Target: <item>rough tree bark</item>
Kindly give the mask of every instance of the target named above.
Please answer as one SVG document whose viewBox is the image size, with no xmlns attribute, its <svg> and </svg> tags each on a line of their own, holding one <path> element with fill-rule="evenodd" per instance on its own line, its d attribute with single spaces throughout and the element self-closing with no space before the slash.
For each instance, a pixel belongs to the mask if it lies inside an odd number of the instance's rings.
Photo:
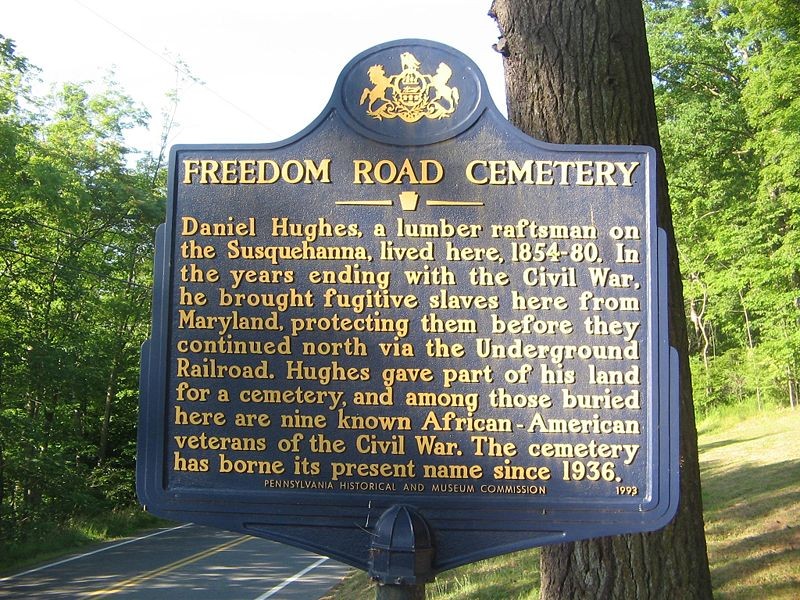
<svg viewBox="0 0 800 600">
<path fill-rule="evenodd" d="M 501 36 L 496 48 L 504 55 L 509 120 L 535 138 L 554 143 L 617 144 L 641 144 L 655 147 L 658 154 L 658 223 L 668 234 L 670 340 L 680 353 L 681 467 L 681 495 L 678 515 L 671 525 L 655 533 L 609 537 L 545 547 L 541 553 L 542 599 L 689 599 L 712 598 L 702 514 L 696 430 L 687 353 L 688 348 L 682 289 L 656 116 L 641 0 L 494 0 L 490 13 L 497 21 Z"/>
</svg>

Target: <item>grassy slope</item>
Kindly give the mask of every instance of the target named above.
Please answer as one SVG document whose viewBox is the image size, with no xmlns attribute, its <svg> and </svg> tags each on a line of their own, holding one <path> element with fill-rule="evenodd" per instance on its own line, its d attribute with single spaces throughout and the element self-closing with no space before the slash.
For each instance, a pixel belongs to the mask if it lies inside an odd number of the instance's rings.
<svg viewBox="0 0 800 600">
<path fill-rule="evenodd" d="M 800 411 L 782 410 L 763 414 L 738 423 L 719 423 L 714 431 L 700 434 L 700 444 L 704 510 L 709 559 L 712 567 L 712 580 L 716 597 L 722 599 L 794 599 L 800 597 Z"/>
<path fill-rule="evenodd" d="M 776 410 L 739 420 L 742 415 L 717 416 L 701 423 L 699 439 L 706 531 L 715 597 L 721 600 L 746 599 L 776 600 L 800 598 L 800 410 Z M 537 551 L 533 550 L 499 557 L 443 573 L 426 589 L 428 600 L 533 600 L 538 598 L 539 576 Z M 354 573 L 329 596 L 329 600 L 373 599 L 375 592 L 364 573 Z"/>
</svg>

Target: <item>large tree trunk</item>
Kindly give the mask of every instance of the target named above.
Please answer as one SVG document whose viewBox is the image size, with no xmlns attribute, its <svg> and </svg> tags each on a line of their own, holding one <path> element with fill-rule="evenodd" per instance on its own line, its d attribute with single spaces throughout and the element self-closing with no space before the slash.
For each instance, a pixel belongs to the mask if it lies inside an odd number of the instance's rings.
<svg viewBox="0 0 800 600">
<path fill-rule="evenodd" d="M 642 6 L 639 0 L 495 0 L 491 11 L 502 33 L 497 48 L 504 56 L 510 122 L 542 141 L 566 144 L 640 144 L 654 146 L 658 153 L 658 223 L 668 234 L 670 340 L 680 353 L 681 468 L 680 505 L 676 519 L 666 529 L 648 534 L 626 535 L 544 547 L 541 555 L 542 599 L 689 599 L 712 598 L 702 514 L 696 430 L 687 353 L 688 346 L 680 275 L 657 125 Z"/>
</svg>

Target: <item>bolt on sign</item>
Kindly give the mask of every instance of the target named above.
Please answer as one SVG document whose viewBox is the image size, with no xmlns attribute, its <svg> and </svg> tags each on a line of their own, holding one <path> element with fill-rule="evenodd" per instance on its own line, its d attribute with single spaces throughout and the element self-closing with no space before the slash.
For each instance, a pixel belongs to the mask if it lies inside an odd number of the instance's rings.
<svg viewBox="0 0 800 600">
<path fill-rule="evenodd" d="M 437 571 L 506 552 L 549 543 L 661 528 L 673 518 L 678 500 L 677 367 L 667 336 L 666 241 L 656 225 L 655 152 L 649 147 L 552 145 L 532 139 L 510 125 L 494 106 L 476 64 L 456 50 L 430 41 L 402 40 L 370 48 L 347 64 L 323 113 L 306 130 L 287 140 L 273 144 L 183 145 L 171 149 L 167 219 L 157 232 L 152 338 L 143 345 L 137 482 L 140 499 L 153 514 L 222 527 L 307 548 L 365 569 L 374 522 L 389 506 L 412 505 L 435 533 Z"/>
</svg>

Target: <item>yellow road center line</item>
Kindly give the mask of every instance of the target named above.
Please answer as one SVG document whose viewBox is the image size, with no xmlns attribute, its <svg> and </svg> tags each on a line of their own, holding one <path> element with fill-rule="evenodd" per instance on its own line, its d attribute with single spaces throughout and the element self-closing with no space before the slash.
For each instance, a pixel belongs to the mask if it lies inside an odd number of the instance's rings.
<svg viewBox="0 0 800 600">
<path fill-rule="evenodd" d="M 253 539 L 252 536 L 243 536 L 241 537 L 224 543 L 212 548 L 204 550 L 186 558 L 177 561 L 155 570 L 143 573 L 118 583 L 110 587 L 100 590 L 93 591 L 83 595 L 84 598 L 95 598 L 113 595 L 125 589 L 139 584 L 156 577 L 163 575 L 217 553 L 234 547 L 248 540 Z"/>
</svg>

